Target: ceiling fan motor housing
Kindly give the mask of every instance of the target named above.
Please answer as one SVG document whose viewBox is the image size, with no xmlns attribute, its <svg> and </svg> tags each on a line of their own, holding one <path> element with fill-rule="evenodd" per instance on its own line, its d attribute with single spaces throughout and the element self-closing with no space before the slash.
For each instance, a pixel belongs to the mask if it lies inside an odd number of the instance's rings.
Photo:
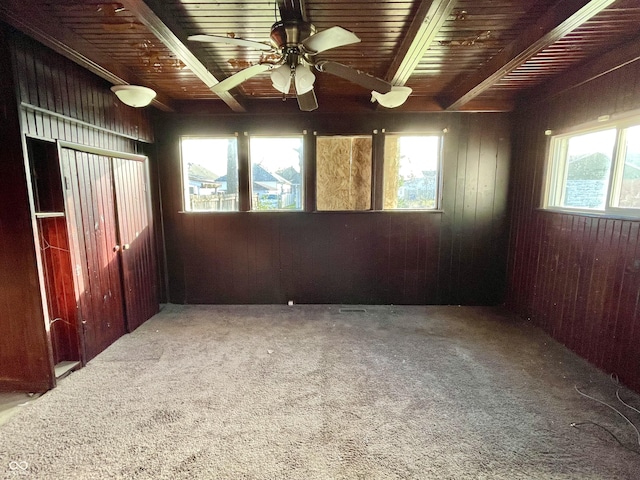
<svg viewBox="0 0 640 480">
<path fill-rule="evenodd" d="M 317 32 L 314 25 L 308 22 L 293 20 L 289 20 L 287 21 L 280 21 L 273 24 L 270 36 L 272 44 L 279 50 L 286 48 L 298 48 L 298 45 L 304 40 Z"/>
</svg>

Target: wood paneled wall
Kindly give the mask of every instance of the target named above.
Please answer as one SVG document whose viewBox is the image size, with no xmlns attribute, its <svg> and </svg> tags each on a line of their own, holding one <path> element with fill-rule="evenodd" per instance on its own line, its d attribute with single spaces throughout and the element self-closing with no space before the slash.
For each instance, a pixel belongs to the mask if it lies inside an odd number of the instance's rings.
<svg viewBox="0 0 640 480">
<path fill-rule="evenodd" d="M 15 87 L 9 66 L 11 65 L 8 32 L 0 27 L 0 63 L 3 67 L 0 77 L 0 243 L 0 389 L 19 389 L 29 391 L 45 391 L 53 385 L 54 380 L 51 365 L 51 353 L 44 325 L 43 307 L 40 295 L 33 228 L 31 221 L 18 112 L 15 94 Z"/>
<path fill-rule="evenodd" d="M 31 39 L 11 30 L 11 47 L 14 76 L 17 80 L 19 102 L 45 110 L 45 112 L 26 107 L 21 109 L 22 128 L 24 133 L 50 139 L 57 139 L 119 151 L 135 153 L 138 146 L 135 139 L 152 142 L 153 134 L 146 110 L 131 108 L 121 103 L 109 89 L 110 84 Z M 78 120 L 84 123 L 70 121 L 52 114 L 58 114 Z"/>
<path fill-rule="evenodd" d="M 139 140 L 150 141 L 153 137 L 146 111 L 127 107 L 119 102 L 109 89 L 108 83 L 0 22 L 0 60 L 3 66 L 0 72 L 1 92 L 0 157 L 2 161 L 0 180 L 0 332 L 0 389 L 14 389 L 30 391 L 45 391 L 54 385 L 52 354 L 44 319 L 36 257 L 37 248 L 28 191 L 25 161 L 25 134 L 52 140 L 58 139 L 125 152 L 135 152 L 140 146 Z M 59 229 L 64 226 L 62 222 L 55 222 Z"/>
<path fill-rule="evenodd" d="M 529 318 L 567 346 L 606 371 L 616 373 L 622 381 L 636 389 L 640 390 L 640 322 L 639 318 L 640 270 L 640 250 L 639 221 L 555 213 L 539 210 L 548 140 L 544 133 L 546 129 L 556 130 L 594 121 L 601 115 L 610 115 L 640 109 L 640 62 L 636 62 L 554 98 L 546 103 L 521 110 L 515 120 L 514 149 L 512 157 L 511 224 L 507 304 L 511 309 Z"/>
<path fill-rule="evenodd" d="M 506 201 L 510 147 L 509 117 L 503 114 L 372 114 L 335 116 L 316 114 L 281 116 L 162 116 L 157 120 L 156 133 L 162 188 L 171 301 L 178 303 L 283 303 L 289 300 L 299 303 L 396 304 L 494 304 L 502 302 L 505 270 L 506 224 Z M 373 130 L 393 132 L 441 132 L 445 127 L 443 212 L 286 212 L 183 213 L 179 147 L 179 135 L 253 134 L 298 134 L 305 130 L 319 134 L 370 134 Z"/>
<path fill-rule="evenodd" d="M 37 223 L 40 236 L 40 247 L 43 266 L 44 288 L 48 294 L 46 298 L 50 322 L 50 332 L 54 365 L 63 361 L 77 361 L 79 349 L 78 325 L 76 311 L 76 298 L 74 290 L 74 284 L 73 271 L 69 254 L 69 244 L 65 218 L 61 217 L 40 218 Z"/>
</svg>

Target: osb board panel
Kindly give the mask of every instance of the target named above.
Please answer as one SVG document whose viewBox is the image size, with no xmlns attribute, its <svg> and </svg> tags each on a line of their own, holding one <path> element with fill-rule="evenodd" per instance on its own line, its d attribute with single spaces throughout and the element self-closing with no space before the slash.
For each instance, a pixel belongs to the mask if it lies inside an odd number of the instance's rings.
<svg viewBox="0 0 640 480">
<path fill-rule="evenodd" d="M 352 175 L 352 186 L 350 198 L 352 209 L 357 210 L 368 210 L 371 206 L 371 185 L 372 163 L 371 152 L 372 154 L 372 141 L 371 137 L 355 137 L 352 143 L 352 159 L 351 163 Z"/>
<path fill-rule="evenodd" d="M 371 203 L 372 141 L 370 137 L 318 137 L 317 142 L 317 210 L 370 210 Z"/>
<path fill-rule="evenodd" d="M 384 178 L 383 197 L 385 209 L 393 209 L 397 208 L 398 198 L 399 168 L 400 164 L 399 159 L 400 155 L 399 144 L 399 137 L 391 135 L 385 136 L 384 153 Z"/>
</svg>

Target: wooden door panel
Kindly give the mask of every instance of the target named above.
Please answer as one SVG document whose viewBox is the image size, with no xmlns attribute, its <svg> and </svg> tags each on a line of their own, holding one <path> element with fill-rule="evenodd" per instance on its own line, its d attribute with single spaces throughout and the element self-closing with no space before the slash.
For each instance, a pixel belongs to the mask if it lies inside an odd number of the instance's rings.
<svg viewBox="0 0 640 480">
<path fill-rule="evenodd" d="M 120 241 L 123 247 L 121 256 L 122 262 L 126 314 L 128 331 L 132 331 L 158 311 L 158 284 L 156 268 L 154 236 L 148 188 L 147 166 L 144 162 L 114 158 L 113 163 L 114 179 L 117 203 L 117 216 Z"/>
<path fill-rule="evenodd" d="M 101 321 L 96 325 L 99 329 L 104 348 L 125 333 L 123 311 L 122 286 L 119 267 L 118 252 L 115 248 L 118 244 L 115 215 L 114 195 L 111 177 L 110 158 L 86 153 L 91 171 L 90 193 L 94 211 L 93 223 L 85 226 L 85 235 L 93 236 L 96 241 L 97 264 L 93 266 L 95 277 L 99 279 L 99 297 L 94 298 L 99 307 Z"/>
<path fill-rule="evenodd" d="M 62 148 L 62 167 L 66 185 L 67 213 L 70 238 L 73 249 L 73 257 L 79 312 L 83 324 L 85 361 L 90 360 L 125 333 L 125 327 L 121 280 L 117 253 L 113 247 L 117 245 L 114 194 L 111 178 L 110 158 Z"/>
<path fill-rule="evenodd" d="M 60 154 L 61 169 L 63 178 L 65 202 L 65 209 L 69 239 L 76 301 L 79 321 L 82 326 L 81 335 L 81 354 L 84 362 L 89 360 L 87 349 L 87 345 L 95 345 L 93 337 L 94 331 L 92 327 L 93 323 L 87 328 L 87 319 L 92 318 L 90 305 L 91 291 L 89 285 L 89 276 L 87 262 L 85 258 L 86 252 L 83 231 L 83 225 L 80 206 L 80 198 L 76 160 L 76 152 L 68 149 L 61 149 Z"/>
</svg>

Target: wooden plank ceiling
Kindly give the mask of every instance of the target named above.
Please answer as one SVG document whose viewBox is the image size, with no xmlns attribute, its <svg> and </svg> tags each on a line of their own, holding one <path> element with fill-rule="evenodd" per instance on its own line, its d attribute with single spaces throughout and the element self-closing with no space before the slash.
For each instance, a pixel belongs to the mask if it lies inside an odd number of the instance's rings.
<svg viewBox="0 0 640 480">
<path fill-rule="evenodd" d="M 509 111 L 523 98 L 544 96 L 546 84 L 558 90 L 571 88 L 571 84 L 560 85 L 562 74 L 576 70 L 587 75 L 600 74 L 588 65 L 596 60 L 609 70 L 638 59 L 640 39 L 640 2 L 633 0 L 406 0 L 379 1 L 359 0 L 123 0 L 111 3 L 94 0 L 4 0 L 0 5 L 0 19 L 42 42 L 113 83 L 143 84 L 159 92 L 154 105 L 162 110 L 179 110 L 204 100 L 209 111 L 218 113 L 265 111 L 283 96 L 272 87 L 268 71 L 254 77 L 232 90 L 217 96 L 210 87 L 231 75 L 261 60 L 261 52 L 222 44 L 204 44 L 186 40 L 190 34 L 212 34 L 268 43 L 272 24 L 279 19 L 282 7 L 301 12 L 320 32 L 337 24 L 355 33 L 362 42 L 321 52 L 319 58 L 335 61 L 399 85 L 411 86 L 413 93 L 399 110 L 416 111 L 458 110 L 487 111 Z M 333 111 L 349 103 L 372 109 L 370 90 L 326 73 L 316 72 L 315 89 L 321 111 Z M 580 83 L 585 79 L 573 74 L 569 82 Z M 294 98 L 287 103 L 298 108 Z"/>
</svg>

